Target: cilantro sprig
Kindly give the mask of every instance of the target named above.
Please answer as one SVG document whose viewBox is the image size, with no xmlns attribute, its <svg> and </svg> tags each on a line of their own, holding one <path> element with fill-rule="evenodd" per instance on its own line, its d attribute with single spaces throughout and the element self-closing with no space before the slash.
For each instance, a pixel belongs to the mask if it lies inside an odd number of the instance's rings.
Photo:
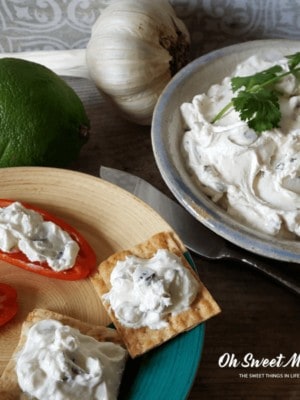
<svg viewBox="0 0 300 400">
<path fill-rule="evenodd" d="M 288 63 L 289 71 L 284 71 L 280 65 L 276 65 L 263 71 L 257 73 L 253 75 L 242 77 L 235 77 L 231 78 L 231 83 L 232 91 L 237 95 L 213 118 L 212 123 L 214 123 L 223 117 L 232 107 L 239 113 L 242 120 L 247 122 L 248 126 L 254 130 L 259 134 L 264 131 L 279 127 L 281 117 L 281 113 L 279 103 L 279 98 L 280 94 L 275 86 L 283 77 L 292 74 L 297 77 L 300 67 L 300 51 L 294 54 L 286 56 Z"/>
</svg>

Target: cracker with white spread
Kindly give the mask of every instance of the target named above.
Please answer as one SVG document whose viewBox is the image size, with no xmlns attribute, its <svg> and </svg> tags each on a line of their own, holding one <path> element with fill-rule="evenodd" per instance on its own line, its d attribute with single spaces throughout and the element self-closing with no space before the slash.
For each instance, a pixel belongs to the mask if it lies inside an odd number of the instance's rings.
<svg viewBox="0 0 300 400">
<path fill-rule="evenodd" d="M 62 323 L 62 324 L 78 330 L 81 334 L 86 335 L 95 339 L 99 342 L 108 342 L 120 345 L 124 348 L 124 345 L 118 333 L 115 329 L 89 324 L 76 319 L 47 310 L 41 309 L 35 309 L 29 313 L 22 326 L 19 342 L 0 379 L 0 390 L 1 400 L 25 400 L 31 398 L 22 392 L 19 386 L 16 370 L 16 366 L 18 358 L 26 342 L 29 331 L 37 322 L 48 320 L 54 320 Z"/>
<path fill-rule="evenodd" d="M 125 250 L 114 254 L 100 264 L 97 271 L 92 277 L 92 282 L 116 328 L 119 332 L 132 358 L 140 355 L 176 336 L 180 333 L 191 329 L 204 321 L 220 312 L 220 308 L 187 261 L 184 254 L 187 250 L 174 232 L 163 232 L 155 235 L 145 242 L 138 245 L 129 250 Z M 181 308 L 174 304 L 174 297 L 184 302 L 184 296 L 177 293 L 176 282 L 181 282 L 186 288 L 186 295 L 190 296 L 190 292 L 196 288 L 195 294 L 191 298 L 191 304 L 186 304 Z M 164 253 L 161 258 L 165 264 L 159 270 L 155 270 L 154 262 L 160 253 Z M 117 286 L 115 293 L 112 286 L 112 280 Z M 141 299 L 141 304 L 135 305 L 137 298 Z M 121 271 L 118 276 L 114 276 L 117 269 Z M 134 297 L 133 292 L 138 289 L 138 294 Z M 122 297 L 127 291 L 128 299 Z M 161 319 L 156 317 L 161 311 Z M 129 259 L 131 264 L 125 266 Z M 117 303 L 114 311 L 113 303 Z M 141 298 L 146 295 L 146 301 Z M 133 314 L 133 321 L 129 320 Z M 179 269 L 178 262 L 182 265 Z M 164 279 L 168 281 L 164 284 Z"/>
</svg>

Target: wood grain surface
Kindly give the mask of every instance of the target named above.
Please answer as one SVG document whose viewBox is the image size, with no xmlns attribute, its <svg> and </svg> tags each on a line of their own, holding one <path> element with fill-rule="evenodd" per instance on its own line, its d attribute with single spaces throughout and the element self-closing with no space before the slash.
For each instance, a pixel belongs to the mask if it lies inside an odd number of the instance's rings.
<svg viewBox="0 0 300 400">
<path fill-rule="evenodd" d="M 111 254 L 122 249 L 130 248 L 136 244 L 144 241 L 157 232 L 169 230 L 169 226 L 158 214 L 128 193 L 111 184 L 93 176 L 89 176 L 71 170 L 29 167 L 19 168 L 0 168 L 0 198 L 8 198 L 26 202 L 36 205 L 69 223 L 81 232 L 95 250 L 98 264 L 103 261 Z M 16 288 L 18 295 L 19 310 L 15 318 L 1 328 L 0 353 L 0 375 L 18 343 L 21 326 L 28 313 L 35 308 L 45 308 L 96 325 L 109 325 L 110 320 L 90 279 L 75 281 L 66 281 L 47 278 L 18 268 L 0 260 L 1 272 L 1 282 L 9 284 Z M 145 219 L 149 222 L 146 224 L 140 223 Z"/>
<path fill-rule="evenodd" d="M 281 367 L 265 368 L 219 367 L 218 363 L 221 356 L 226 353 L 233 355 L 239 360 L 249 353 L 256 359 L 275 358 L 281 355 L 287 360 L 295 353 L 300 354 L 299 334 L 300 330 L 299 298 L 265 277 L 265 276 L 238 262 L 208 262 L 193 254 L 193 258 L 200 272 L 201 278 L 222 308 L 222 314 L 207 322 L 204 350 L 198 373 L 188 399 L 193 400 L 229 400 L 242 399 L 247 400 L 288 399 L 295 400 L 300 398 L 300 361 L 297 368 Z M 168 195 L 172 196 L 162 179 L 155 163 L 151 146 L 150 128 L 136 125 L 122 119 L 103 95 L 99 93 L 92 83 L 68 78 L 67 80 L 79 94 L 85 105 L 92 124 L 90 139 L 83 149 L 77 163 L 70 168 L 98 176 L 101 165 L 128 171 L 145 179 Z M 281 268 L 289 268 L 284 263 Z"/>
</svg>

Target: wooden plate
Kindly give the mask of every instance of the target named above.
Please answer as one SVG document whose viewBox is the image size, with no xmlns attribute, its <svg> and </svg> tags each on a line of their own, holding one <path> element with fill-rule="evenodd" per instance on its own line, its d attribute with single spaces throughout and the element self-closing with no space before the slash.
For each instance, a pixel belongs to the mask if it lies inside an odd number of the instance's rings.
<svg viewBox="0 0 300 400">
<path fill-rule="evenodd" d="M 123 190 L 96 177 L 77 172 L 67 170 L 41 167 L 19 167 L 0 169 L 0 198 L 7 198 L 27 202 L 38 206 L 65 220 L 76 228 L 85 236 L 96 252 L 98 264 L 112 253 L 121 249 L 130 247 L 148 238 L 153 234 L 170 228 L 168 224 L 153 210 L 135 197 Z M 110 322 L 99 300 L 89 279 L 73 282 L 46 278 L 10 265 L 0 261 L 1 275 L 0 281 L 12 285 L 17 289 L 20 308 L 16 317 L 9 323 L 0 329 L 0 375 L 3 370 L 17 343 L 22 322 L 29 311 L 36 307 L 46 308 L 95 324 L 106 324 Z"/>
</svg>

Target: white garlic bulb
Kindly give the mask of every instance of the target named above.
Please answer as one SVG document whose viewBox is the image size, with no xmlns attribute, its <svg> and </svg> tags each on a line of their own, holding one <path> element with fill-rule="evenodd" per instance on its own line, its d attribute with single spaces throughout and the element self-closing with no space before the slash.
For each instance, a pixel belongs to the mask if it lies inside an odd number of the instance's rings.
<svg viewBox="0 0 300 400">
<path fill-rule="evenodd" d="M 102 13 L 93 26 L 91 37 L 86 50 L 86 60 L 90 75 L 98 88 L 108 95 L 127 118 L 137 123 L 145 125 L 150 124 L 154 108 L 160 94 L 173 75 L 187 62 L 190 41 L 189 34 L 183 22 L 177 18 L 174 9 L 166 0 L 115 0 Z"/>
</svg>

